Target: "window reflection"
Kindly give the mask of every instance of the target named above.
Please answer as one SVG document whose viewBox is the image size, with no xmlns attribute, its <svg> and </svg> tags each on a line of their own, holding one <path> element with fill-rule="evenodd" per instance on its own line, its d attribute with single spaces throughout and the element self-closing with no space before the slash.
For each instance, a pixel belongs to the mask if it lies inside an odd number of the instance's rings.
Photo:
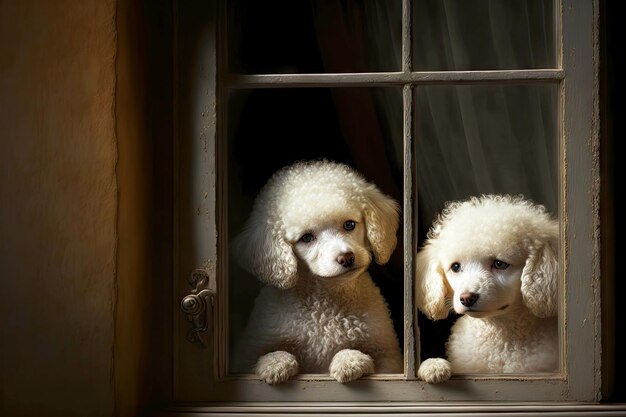
<svg viewBox="0 0 626 417">
<path fill-rule="evenodd" d="M 554 1 L 534 0 L 510 0 L 502 1 L 480 0 L 414 0 L 412 5 L 414 18 L 413 29 L 414 71 L 453 70 L 491 70 L 552 68 L 556 66 L 555 14 Z"/>
</svg>

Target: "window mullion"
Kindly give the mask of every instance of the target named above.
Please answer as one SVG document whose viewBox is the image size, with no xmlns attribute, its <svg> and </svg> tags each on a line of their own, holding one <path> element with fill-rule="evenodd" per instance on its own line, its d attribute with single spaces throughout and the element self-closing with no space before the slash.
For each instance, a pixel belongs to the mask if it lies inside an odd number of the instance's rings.
<svg viewBox="0 0 626 417">
<path fill-rule="evenodd" d="M 414 176 L 413 133 L 413 125 L 412 121 L 413 107 L 413 90 L 412 85 L 406 84 L 403 89 L 403 119 L 404 125 L 403 129 L 404 141 L 404 224 L 404 341 L 405 369 L 407 380 L 416 379 L 416 362 L 419 357 L 419 335 L 419 329 L 414 325 L 415 317 L 415 312 L 413 294 L 414 258 L 416 251 L 416 237 L 413 230 L 417 230 L 415 211 L 416 198 L 417 194 L 415 187 Z"/>
<path fill-rule="evenodd" d="M 412 69 L 412 55 L 411 51 L 412 47 L 411 24 L 411 0 L 403 0 L 402 3 L 402 69 L 403 73 L 410 73 Z"/>
</svg>

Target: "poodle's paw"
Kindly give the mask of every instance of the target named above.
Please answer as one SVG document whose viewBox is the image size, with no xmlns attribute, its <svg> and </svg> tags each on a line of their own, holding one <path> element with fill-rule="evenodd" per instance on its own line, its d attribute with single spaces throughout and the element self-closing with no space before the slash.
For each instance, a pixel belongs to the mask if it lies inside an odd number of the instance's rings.
<svg viewBox="0 0 626 417">
<path fill-rule="evenodd" d="M 329 369 L 330 375 L 338 381 L 342 383 L 349 382 L 357 379 L 366 374 L 373 373 L 375 368 L 373 359 L 368 355 L 357 350 L 348 349 L 344 349 L 335 354 L 331 362 Z"/>
<path fill-rule="evenodd" d="M 420 364 L 417 375 L 421 379 L 428 383 L 434 384 L 449 380 L 452 374 L 451 365 L 446 359 L 438 358 L 429 358 Z"/>
<path fill-rule="evenodd" d="M 257 376 L 267 383 L 270 384 L 277 384 L 285 381 L 298 373 L 298 364 L 296 358 L 293 354 L 283 351 L 274 351 L 260 357 L 257 362 L 255 370 Z"/>
</svg>

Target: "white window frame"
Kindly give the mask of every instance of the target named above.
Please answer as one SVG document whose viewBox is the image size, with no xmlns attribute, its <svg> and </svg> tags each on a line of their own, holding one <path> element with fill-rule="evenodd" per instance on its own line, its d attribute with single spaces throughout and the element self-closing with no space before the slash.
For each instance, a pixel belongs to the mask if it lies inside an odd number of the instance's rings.
<svg viewBox="0 0 626 417">
<path fill-rule="evenodd" d="M 557 62 L 556 69 L 411 72 L 410 0 L 403 0 L 403 43 L 401 72 L 351 74 L 284 74 L 244 75 L 222 74 L 218 68 L 221 36 L 217 28 L 223 1 L 179 0 L 175 2 L 175 146 L 174 303 L 173 399 L 172 413 L 223 414 L 236 413 L 305 414 L 315 411 L 331 413 L 360 412 L 403 414 L 415 412 L 453 414 L 471 412 L 509 412 L 529 415 L 547 409 L 566 413 L 610 413 L 613 406 L 596 404 L 601 398 L 602 369 L 599 231 L 599 177 L 598 46 L 598 0 L 555 0 L 557 19 Z M 303 375 L 280 386 L 270 386 L 253 377 L 235 378 L 226 376 L 228 295 L 227 290 L 227 250 L 220 237 L 227 236 L 227 213 L 225 209 L 226 176 L 224 105 L 225 89 L 249 88 L 332 87 L 341 86 L 362 87 L 385 86 L 403 87 L 405 191 L 404 203 L 405 253 L 405 377 L 375 375 L 344 385 L 326 377 Z M 560 190 L 559 203 L 562 234 L 559 317 L 562 351 L 562 372 L 548 375 L 459 375 L 442 384 L 430 385 L 416 379 L 420 346 L 412 346 L 419 336 L 413 305 L 413 261 L 416 245 L 414 233 L 414 167 L 412 137 L 413 87 L 426 85 L 499 84 L 507 83 L 559 84 Z M 188 276 L 197 270 L 206 279 L 194 291 L 206 305 L 206 317 L 181 314 L 181 300 L 190 294 Z M 187 341 L 189 335 L 203 338 L 205 346 Z M 206 331 L 193 331 L 205 325 Z"/>
</svg>

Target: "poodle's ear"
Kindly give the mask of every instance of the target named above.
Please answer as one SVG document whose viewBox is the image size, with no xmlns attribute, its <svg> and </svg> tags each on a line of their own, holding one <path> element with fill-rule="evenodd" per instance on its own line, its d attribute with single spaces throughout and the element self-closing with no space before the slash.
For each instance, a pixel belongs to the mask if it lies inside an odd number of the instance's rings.
<svg viewBox="0 0 626 417">
<path fill-rule="evenodd" d="M 533 247 L 530 252 L 522 273 L 521 282 L 521 290 L 524 302 L 533 314 L 539 317 L 549 317 L 557 315 L 558 305 L 557 291 L 558 271 L 558 261 L 556 255 L 555 247 L 557 243 L 557 239 L 545 241 L 540 247 Z"/>
<path fill-rule="evenodd" d="M 235 238 L 233 247 L 239 264 L 265 284 L 269 284 L 281 289 L 287 289 L 292 287 L 296 284 L 297 276 L 297 260 L 289 243 L 284 240 L 282 232 L 276 224 L 253 215 L 243 232 Z"/>
<path fill-rule="evenodd" d="M 448 316 L 449 312 L 446 301 L 448 292 L 445 275 L 440 263 L 436 257 L 435 250 L 431 245 L 427 245 L 419 251 L 416 258 L 415 298 L 417 307 L 432 320 L 437 320 L 444 319 Z"/>
<path fill-rule="evenodd" d="M 383 193 L 375 187 L 371 186 L 365 191 L 364 196 L 366 206 L 364 211 L 367 237 L 371 245 L 375 260 L 377 264 L 382 265 L 388 262 L 396 246 L 397 242 L 396 234 L 399 224 L 399 216 L 400 208 L 397 202 Z"/>
</svg>

